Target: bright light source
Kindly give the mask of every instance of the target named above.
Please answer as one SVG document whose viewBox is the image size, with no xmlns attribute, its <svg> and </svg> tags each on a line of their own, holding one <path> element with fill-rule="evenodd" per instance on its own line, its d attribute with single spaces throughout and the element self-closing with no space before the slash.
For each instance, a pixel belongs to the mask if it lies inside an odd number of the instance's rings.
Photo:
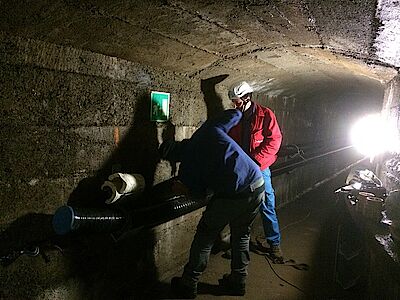
<svg viewBox="0 0 400 300">
<path fill-rule="evenodd" d="M 391 123 L 379 114 L 372 115 L 368 115 L 357 122 L 351 130 L 351 138 L 353 144 L 359 152 L 371 158 L 372 158 L 379 154 L 386 152 L 399 152 L 399 139 L 398 130 L 396 126 L 398 124 Z"/>
</svg>

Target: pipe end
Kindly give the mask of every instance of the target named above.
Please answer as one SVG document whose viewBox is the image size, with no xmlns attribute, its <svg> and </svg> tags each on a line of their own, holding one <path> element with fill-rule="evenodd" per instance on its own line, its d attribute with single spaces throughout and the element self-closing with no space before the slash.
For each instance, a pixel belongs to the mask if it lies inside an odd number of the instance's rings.
<svg viewBox="0 0 400 300">
<path fill-rule="evenodd" d="M 52 225 L 55 232 L 59 235 L 64 235 L 72 231 L 72 227 L 74 218 L 74 213 L 72 207 L 68 206 L 60 206 L 56 211 L 53 217 L 52 221 Z"/>
</svg>

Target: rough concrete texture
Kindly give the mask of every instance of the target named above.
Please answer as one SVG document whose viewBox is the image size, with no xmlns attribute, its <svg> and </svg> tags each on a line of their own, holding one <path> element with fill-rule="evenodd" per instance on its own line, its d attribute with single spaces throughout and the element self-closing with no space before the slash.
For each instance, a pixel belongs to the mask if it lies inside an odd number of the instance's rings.
<svg viewBox="0 0 400 300">
<path fill-rule="evenodd" d="M 159 279 L 164 279 L 173 274 L 175 269 L 172 262 L 185 262 L 187 259 L 187 251 L 177 251 L 176 247 L 178 246 L 183 248 L 189 249 L 198 222 L 201 216 L 201 213 L 204 209 L 199 210 L 177 218 L 171 221 L 156 227 L 154 233 L 156 237 L 154 248 L 154 257 L 155 263 L 159 277 Z"/>
<path fill-rule="evenodd" d="M 227 105 L 225 88 L 218 87 L 219 94 L 205 85 L 211 80 L 198 81 L 163 71 L 161 77 L 156 70 L 105 56 L 46 43 L 4 38 L 2 44 L 10 58 L 1 64 L 3 88 L 1 98 L 5 103 L 2 123 L 3 157 L 2 182 L 4 186 L 2 200 L 3 212 L 1 222 L 3 230 L 9 234 L 20 234 L 18 239 L 6 239 L 4 250 L 9 246 L 18 246 L 23 242 L 43 239 L 52 234 L 49 221 L 56 208 L 68 202 L 75 205 L 98 206 L 102 196 L 99 192 L 102 177 L 111 173 L 113 166 L 119 164 L 124 171 L 144 174 L 148 185 L 162 181 L 173 175 L 171 166 L 157 159 L 156 149 L 166 125 L 148 122 L 149 113 L 145 106 L 150 88 L 165 89 L 172 93 L 172 123 L 176 124 L 175 133 L 177 139 L 189 137 L 198 125 L 206 119 L 208 114 Z M 50 249 L 50 262 L 43 264 L 38 257 L 28 268 L 29 260 L 17 260 L 10 269 L 5 269 L 2 291 L 5 297 L 32 297 L 50 292 L 96 296 L 106 288 L 114 292 L 114 288 L 124 295 L 135 291 L 127 288 L 136 286 L 168 275 L 184 263 L 197 220 L 200 214 L 197 210 L 192 218 L 188 216 L 159 226 L 152 230 L 130 232 L 117 242 L 105 236 L 83 237 L 60 243 L 69 251 L 64 258 L 57 249 Z M 262 86 L 256 95 L 257 101 L 272 108 L 280 121 L 286 144 L 318 141 L 328 135 L 335 139 L 341 131 L 333 125 L 347 109 L 353 115 L 361 114 L 366 108 L 360 104 L 368 104 L 369 109 L 378 108 L 382 90 L 380 83 L 371 79 L 354 80 L 352 88 L 337 88 L 345 84 L 337 78 L 335 92 L 331 91 L 328 97 L 308 98 L 300 92 L 290 97 L 281 96 L 267 86 Z M 327 161 L 310 165 L 276 179 L 277 205 L 282 206 L 299 196 L 303 191 L 336 171 Z M 15 284 L 28 279 L 21 270 L 34 269 L 26 289 L 21 289 Z M 71 55 L 71 65 L 54 60 L 59 55 Z M 60 280 L 54 284 L 47 280 L 49 272 Z M 75 265 L 79 266 L 85 261 L 84 270 L 77 273 Z M 347 102 L 349 92 L 360 96 Z M 220 105 L 208 99 L 221 96 Z M 31 223 L 38 219 L 42 221 L 31 229 Z M 130 279 L 120 287 L 116 281 Z M 115 128 L 119 128 L 119 140 L 115 135 Z M 79 61 L 76 56 L 85 56 L 85 61 Z M 92 281 L 89 274 L 95 274 L 96 281 Z M 20 230 L 27 230 L 28 234 L 21 234 Z M 110 282 L 103 288 L 105 281 Z"/>
<path fill-rule="evenodd" d="M 64 238 L 55 237 L 51 227 L 51 219 L 55 209 L 64 204 L 94 207 L 102 206 L 104 197 L 99 188 L 106 177 L 114 171 L 144 174 L 148 188 L 175 175 L 175 167 L 159 159 L 157 147 L 167 131 L 179 140 L 190 136 L 199 125 L 218 111 L 230 105 L 225 92 L 237 80 L 249 80 L 257 89 L 255 95 L 258 102 L 270 106 L 275 112 L 284 134 L 284 144 L 310 144 L 322 141 L 328 142 L 345 135 L 352 121 L 364 113 L 381 110 L 383 87 L 397 74 L 398 56 L 381 52 L 399 33 L 395 30 L 390 37 L 377 34 L 393 27 L 382 20 L 396 20 L 396 9 L 390 16 L 378 13 L 375 1 L 168 1 L 44 1 L 2 1 L 0 7 L 0 83 L 1 137 L 0 202 L 1 255 L 28 242 L 40 241 L 47 258 L 22 256 L 9 266 L 0 270 L 0 299 L 87 299 L 136 297 L 140 286 L 172 273 L 185 262 L 190 241 L 201 210 L 154 227 L 126 232 L 122 237 L 105 234 L 76 236 Z M 278 206 L 284 206 L 356 159 L 355 154 L 348 155 L 337 154 L 274 178 Z M 171 93 L 171 123 L 157 124 L 149 121 L 149 94 L 153 89 Z M 380 1 L 379 12 L 384 12 L 387 7 L 396 7 L 395 2 Z M 154 199 L 138 199 L 146 204 Z M 286 162 L 284 157 L 276 163 Z"/>
<path fill-rule="evenodd" d="M 0 30 L 15 35 L 79 48 L 188 74 L 195 74 L 211 65 L 251 53 L 261 53 L 269 49 L 283 49 L 294 44 L 303 47 L 331 48 L 332 51 L 363 59 L 379 59 L 373 46 L 375 36 L 386 27 L 384 23 L 379 28 L 380 16 L 384 22 L 388 17 L 382 14 L 378 14 L 376 1 L 277 1 L 184 1 L 155 1 L 135 2 L 116 1 L 109 3 L 105 1 L 42 1 L 29 4 L 22 1 L 4 1 L 0 13 Z M 399 33 L 393 32 L 391 37 L 380 36 L 379 44 L 381 48 Z M 396 4 L 382 1 L 380 11 L 396 7 Z M 384 62 L 396 66 L 397 61 L 384 56 Z M 390 15 L 391 20 L 395 20 L 397 15 L 396 11 Z"/>
<path fill-rule="evenodd" d="M 382 180 L 385 186 L 389 191 L 393 191 L 398 190 L 400 182 L 400 157 L 399 153 L 394 154 L 390 152 L 390 154 L 383 156 L 379 158 L 380 167 L 378 170 L 378 175 Z M 389 83 L 385 92 L 383 104 L 383 115 L 390 120 L 397 124 L 399 119 L 400 109 L 399 111 L 400 99 L 400 77 L 398 76 L 391 81 Z"/>
<path fill-rule="evenodd" d="M 166 125 L 149 122 L 149 89 L 170 91 L 172 104 L 171 121 L 175 125 L 176 139 L 188 138 L 196 126 L 207 118 L 206 106 L 201 95 L 198 81 L 180 76 L 166 71 L 145 67 L 125 61 L 84 51 L 46 43 L 4 37 L 1 43 L 3 55 L 0 63 L 2 115 L 0 136 L 2 141 L 1 202 L 2 256 L 10 249 L 21 247 L 24 243 L 44 240 L 54 235 L 51 228 L 51 216 L 59 206 L 66 204 L 99 206 L 104 200 L 100 192 L 101 180 L 111 174 L 113 167 L 119 165 L 122 171 L 143 174 L 149 187 L 155 180 L 159 182 L 171 177 L 171 168 L 159 161 L 157 150 L 159 141 L 158 132 L 163 130 Z M 32 298 L 43 293 L 51 294 L 48 289 L 54 289 L 56 294 L 65 289 L 73 294 L 82 295 L 88 287 L 77 278 L 77 269 L 73 267 L 76 259 L 94 259 L 94 264 L 88 264 L 87 274 L 96 273 L 96 251 L 93 247 L 108 248 L 95 239 L 82 242 L 90 244 L 91 255 L 80 257 L 79 251 L 84 250 L 86 246 L 75 240 L 79 252 L 61 257 L 61 252 L 50 249 L 48 264 L 38 258 L 31 261 L 33 265 L 26 266 L 30 259 L 18 260 L 11 268 L 1 270 L 1 296 L 7 298 Z M 101 237 L 110 245 L 116 245 L 112 239 Z M 141 244 L 140 249 L 152 249 Z M 179 106 L 174 103 L 177 99 L 181 100 Z M 47 280 L 50 275 L 57 280 Z M 149 265 L 144 258 L 144 267 Z M 60 61 L 57 57 L 63 57 L 64 61 Z"/>
</svg>

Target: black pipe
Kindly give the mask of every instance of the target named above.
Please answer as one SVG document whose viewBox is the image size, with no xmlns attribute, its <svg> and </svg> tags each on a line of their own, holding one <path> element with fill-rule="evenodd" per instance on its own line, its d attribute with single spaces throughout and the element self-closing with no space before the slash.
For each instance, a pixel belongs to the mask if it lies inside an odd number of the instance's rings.
<svg viewBox="0 0 400 300">
<path fill-rule="evenodd" d="M 271 176 L 277 176 L 291 171 L 312 161 L 323 157 L 343 151 L 354 147 L 352 146 L 344 146 L 344 147 L 326 152 L 317 154 L 314 154 L 313 156 L 306 158 L 303 156 L 299 156 L 292 160 L 275 165 L 270 168 L 271 170 Z"/>
<path fill-rule="evenodd" d="M 145 226 L 155 226 L 191 212 L 204 206 L 208 203 L 209 197 L 197 199 L 189 199 L 183 196 L 175 196 L 170 199 L 154 205 L 137 209 L 121 211 L 115 208 L 111 209 L 102 209 L 80 208 L 68 206 L 62 206 L 56 211 L 53 217 L 53 228 L 56 233 L 60 235 L 64 235 L 73 232 L 112 232 L 120 230 L 125 227 L 133 229 L 134 228 Z"/>
<path fill-rule="evenodd" d="M 204 206 L 208 203 L 210 196 L 196 199 L 188 198 L 183 195 L 169 195 L 168 198 L 156 203 L 146 207 L 139 207 L 122 212 L 116 208 L 104 209 L 76 208 L 69 206 L 62 206 L 56 212 L 53 218 L 53 227 L 56 233 L 62 235 L 74 231 L 97 232 L 111 232 L 119 230 L 126 226 L 130 228 L 135 228 L 143 226 L 154 226 L 160 224 L 191 212 Z M 298 157 L 290 161 L 279 164 L 271 168 L 272 176 L 278 176 L 317 159 L 352 148 L 352 146 L 347 146 L 319 154 L 307 158 Z M 168 192 L 172 180 L 168 180 L 154 187 L 154 191 L 160 190 L 152 195 L 155 196 L 161 192 Z M 154 198 L 160 199 L 160 195 Z M 129 198 L 130 196 L 122 196 Z"/>
<path fill-rule="evenodd" d="M 74 208 L 70 206 L 62 206 L 56 210 L 52 220 L 53 229 L 57 234 L 62 235 L 69 233 L 72 231 L 91 232 L 113 232 L 123 227 L 126 223 L 127 219 L 122 212 L 117 210 L 88 208 Z"/>
<path fill-rule="evenodd" d="M 131 211 L 131 219 L 132 223 L 131 225 L 133 228 L 141 226 L 155 226 L 189 213 L 200 208 L 205 206 L 208 202 L 210 197 L 199 198 L 195 199 L 187 198 L 183 196 L 176 196 L 170 200 L 159 204 L 153 205 L 149 207 L 142 208 Z"/>
<path fill-rule="evenodd" d="M 321 149 L 330 149 L 338 145 L 343 145 L 347 144 L 346 140 L 342 138 L 338 138 L 336 139 L 326 140 L 322 140 L 304 143 L 292 144 L 281 145 L 281 146 L 277 154 L 279 157 L 283 157 L 298 153 L 320 152 L 324 151 Z"/>
</svg>

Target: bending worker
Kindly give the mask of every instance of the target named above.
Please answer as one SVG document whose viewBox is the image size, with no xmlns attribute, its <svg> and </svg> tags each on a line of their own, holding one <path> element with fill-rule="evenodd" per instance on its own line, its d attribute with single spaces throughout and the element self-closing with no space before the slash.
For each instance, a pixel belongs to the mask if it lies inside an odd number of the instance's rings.
<svg viewBox="0 0 400 300">
<path fill-rule="evenodd" d="M 236 109 L 240 110 L 243 114 L 241 121 L 234 127 L 230 130 L 229 134 L 258 165 L 263 175 L 265 183 L 265 201 L 261 204 L 260 209 L 265 237 L 265 240 L 257 240 L 259 250 L 270 254 L 275 261 L 283 263 L 283 256 L 280 246 L 281 238 L 278 220 L 275 209 L 275 195 L 271 180 L 271 173 L 269 167 L 277 160 L 277 153 L 281 145 L 282 137 L 280 129 L 275 115 L 271 109 L 262 106 L 252 101 L 253 88 L 248 83 L 243 81 L 229 90 L 228 94 Z"/>
<path fill-rule="evenodd" d="M 212 196 L 199 222 L 190 250 L 189 260 L 185 266 L 181 277 L 174 277 L 171 282 L 172 289 L 177 296 L 191 299 L 196 297 L 197 291 L 197 284 L 202 273 L 206 268 L 211 250 L 214 242 L 224 227 L 229 224 L 231 232 L 232 258 L 230 274 L 226 274 L 219 281 L 222 292 L 229 295 L 244 295 L 249 259 L 249 243 L 251 226 L 259 210 L 259 206 L 264 199 L 264 181 L 260 169 L 256 164 L 227 133 L 242 118 L 242 113 L 234 109 L 224 111 L 218 118 L 208 120 L 195 132 L 191 138 L 180 142 L 164 142 L 160 147 L 161 157 L 181 162 L 177 178 L 193 195 L 204 195 L 208 190 L 212 190 Z"/>
</svg>

